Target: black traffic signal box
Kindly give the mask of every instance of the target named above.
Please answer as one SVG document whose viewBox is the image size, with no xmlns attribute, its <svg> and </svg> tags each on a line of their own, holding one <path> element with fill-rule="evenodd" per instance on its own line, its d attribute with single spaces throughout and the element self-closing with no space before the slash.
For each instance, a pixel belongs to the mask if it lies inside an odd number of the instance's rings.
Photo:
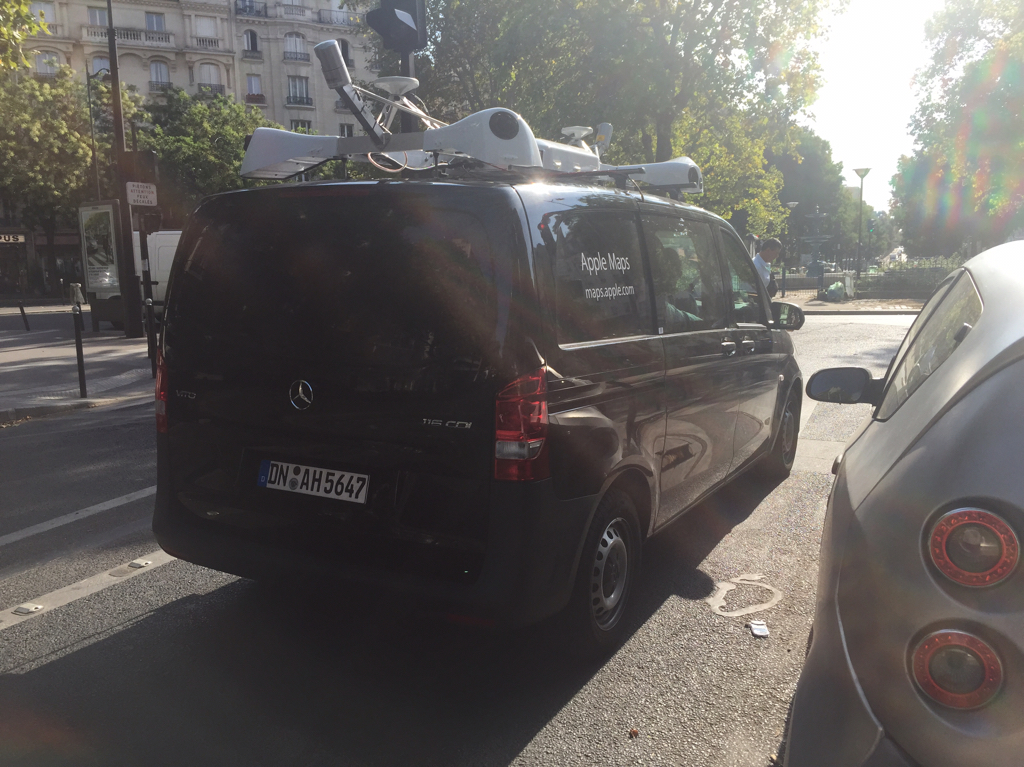
<svg viewBox="0 0 1024 767">
<path fill-rule="evenodd" d="M 386 48 L 404 54 L 427 47 L 425 0 L 381 0 L 381 6 L 366 13 L 366 20 L 369 26 L 380 35 Z"/>
</svg>

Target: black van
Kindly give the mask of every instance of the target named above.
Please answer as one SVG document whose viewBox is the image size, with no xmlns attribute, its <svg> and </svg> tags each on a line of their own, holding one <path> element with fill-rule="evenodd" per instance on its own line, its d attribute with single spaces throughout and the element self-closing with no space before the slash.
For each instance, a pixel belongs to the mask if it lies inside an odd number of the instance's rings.
<svg viewBox="0 0 1024 767">
<path fill-rule="evenodd" d="M 801 401 L 800 373 L 787 332 L 804 322 L 798 307 L 770 302 L 746 250 L 729 223 L 690 205 L 610 188 L 564 184 L 434 180 L 283 185 L 223 194 L 202 202 L 182 238 L 171 273 L 157 382 L 158 482 L 153 530 L 162 548 L 176 557 L 241 576 L 270 580 L 310 573 L 405 597 L 458 618 L 508 625 L 528 624 L 567 608 L 589 647 L 612 647 L 621 639 L 644 541 L 749 465 L 779 477 L 788 474 L 795 453 Z"/>
</svg>

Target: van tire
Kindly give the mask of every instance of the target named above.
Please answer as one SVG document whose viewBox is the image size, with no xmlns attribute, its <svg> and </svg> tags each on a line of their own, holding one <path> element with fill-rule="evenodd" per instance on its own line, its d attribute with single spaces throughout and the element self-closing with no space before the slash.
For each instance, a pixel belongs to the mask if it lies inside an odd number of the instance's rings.
<svg viewBox="0 0 1024 767">
<path fill-rule="evenodd" d="M 632 609 L 640 573 L 642 543 L 635 500 L 623 489 L 613 488 L 607 492 L 598 505 L 584 544 L 573 594 L 567 614 L 572 624 L 571 629 L 575 650 L 588 658 L 604 657 L 616 649 L 623 641 L 629 628 L 628 616 Z"/>
<path fill-rule="evenodd" d="M 761 460 L 756 468 L 757 475 L 766 480 L 782 480 L 788 477 L 792 470 L 797 449 L 799 436 L 800 414 L 799 387 L 794 387 L 787 399 L 781 415 L 779 430 L 770 452 Z"/>
</svg>

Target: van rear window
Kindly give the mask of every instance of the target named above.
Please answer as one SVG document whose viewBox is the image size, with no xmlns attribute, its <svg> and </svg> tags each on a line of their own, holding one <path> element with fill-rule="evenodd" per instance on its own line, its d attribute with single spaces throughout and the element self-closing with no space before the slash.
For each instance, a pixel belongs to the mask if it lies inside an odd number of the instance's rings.
<svg viewBox="0 0 1024 767">
<path fill-rule="evenodd" d="M 489 377 L 498 346 L 497 331 L 499 305 L 495 262 L 484 224 L 466 211 L 435 207 L 423 196 L 378 195 L 361 197 L 259 195 L 222 198 L 201 208 L 192 224 L 173 280 L 166 332 L 167 346 L 176 353 L 192 355 L 194 364 L 215 366 L 241 360 L 269 367 L 296 360 L 317 368 L 343 388 L 355 391 L 445 391 Z"/>
<path fill-rule="evenodd" d="M 629 215 L 585 213 L 554 217 L 548 220 L 544 236 L 555 253 L 556 306 L 558 341 L 561 345 L 651 334 L 653 323 L 646 278 L 635 220 Z"/>
</svg>

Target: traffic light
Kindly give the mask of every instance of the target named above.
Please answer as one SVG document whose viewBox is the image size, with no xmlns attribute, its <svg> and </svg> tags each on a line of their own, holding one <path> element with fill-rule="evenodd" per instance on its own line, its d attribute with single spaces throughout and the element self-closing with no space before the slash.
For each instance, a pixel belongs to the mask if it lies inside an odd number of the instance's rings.
<svg viewBox="0 0 1024 767">
<path fill-rule="evenodd" d="M 868 222 L 868 232 L 870 233 L 874 231 L 876 222 L 876 219 L 872 218 L 870 218 Z"/>
<path fill-rule="evenodd" d="M 386 48 L 404 54 L 424 48 L 427 44 L 425 0 L 381 0 L 381 6 L 366 13 L 366 21 L 370 27 L 380 35 Z"/>
<path fill-rule="evenodd" d="M 124 167 L 123 172 L 126 180 L 147 183 L 157 183 L 159 179 L 157 159 L 157 153 L 153 150 L 140 150 L 136 151 L 124 151 L 123 156 Z"/>
</svg>

